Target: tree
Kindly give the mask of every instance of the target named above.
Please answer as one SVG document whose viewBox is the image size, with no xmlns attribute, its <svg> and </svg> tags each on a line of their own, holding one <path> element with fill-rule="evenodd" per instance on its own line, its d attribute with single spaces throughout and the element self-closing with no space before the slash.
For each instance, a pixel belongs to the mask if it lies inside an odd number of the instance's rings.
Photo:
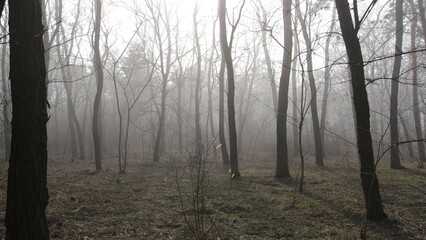
<svg viewBox="0 0 426 240">
<path fill-rule="evenodd" d="M 48 203 L 47 174 L 47 134 L 46 125 L 48 120 L 47 111 L 47 95 L 45 59 L 43 43 L 43 36 L 44 30 L 41 18 L 42 14 L 40 0 L 9 0 L 10 60 L 10 72 L 13 116 L 11 151 L 8 174 L 7 201 L 5 224 L 6 228 L 6 239 L 11 240 L 49 239 L 49 232 L 45 212 Z M 0 5 L 1 14 L 5 0 Z"/>
<path fill-rule="evenodd" d="M 3 60 L 1 63 L 2 92 L 3 94 L 2 98 L 3 112 L 3 134 L 5 149 L 5 156 L 4 154 L 5 161 L 8 161 L 10 157 L 11 131 L 10 118 L 11 113 L 10 112 L 10 103 L 9 105 L 10 98 L 10 94 L 8 81 L 6 73 L 6 64 L 7 44 L 7 40 L 5 37 L 2 44 L 1 60 L 2 58 Z M 2 27 L 3 32 L 7 32 L 6 31 L 7 18 L 5 18 L 4 23 Z"/>
<path fill-rule="evenodd" d="M 169 17 L 169 13 L 165 7 L 164 16 L 159 16 L 161 12 L 160 6 L 156 6 L 157 9 L 154 9 L 153 2 L 147 0 L 145 1 L 150 12 L 153 20 L 155 39 L 156 39 L 159 52 L 160 56 L 159 55 L 160 66 L 159 66 L 162 79 L 161 92 L 161 108 L 159 114 L 159 124 L 155 141 L 153 161 L 158 163 L 160 159 L 160 153 L 165 149 L 161 147 L 164 142 L 166 111 L 167 89 L 167 84 L 169 80 L 170 72 L 172 64 L 171 58 L 172 52 L 171 33 Z M 163 23 L 165 28 L 166 34 L 166 40 L 163 39 L 162 34 L 163 31 L 160 28 L 160 19 Z M 163 46 L 165 41 L 167 41 L 167 45 Z"/>
<path fill-rule="evenodd" d="M 301 26 L 302 31 L 306 46 L 307 62 L 307 68 L 309 84 L 311 94 L 310 107 L 312 118 L 313 129 L 314 133 L 315 145 L 315 153 L 316 165 L 320 166 L 324 166 L 323 157 L 323 150 L 321 136 L 319 121 L 317 106 L 317 91 L 315 83 L 315 78 L 313 72 L 313 63 L 312 56 L 313 52 L 312 45 L 312 41 L 310 36 L 308 32 L 308 28 L 306 25 L 306 18 L 304 19 L 301 12 L 299 0 L 296 0 L 296 14 Z"/>
<path fill-rule="evenodd" d="M 412 52 L 411 57 L 412 76 L 413 80 L 412 93 L 413 94 L 412 98 L 413 102 L 413 114 L 415 126 L 416 136 L 419 140 L 423 138 L 422 133 L 420 117 L 419 99 L 418 88 L 419 88 L 418 83 L 418 67 L 417 54 Z M 411 46 L 411 50 L 416 48 L 416 37 L 417 19 L 417 15 L 414 13 L 414 17 L 411 22 L 411 38 L 410 42 Z M 421 167 L 426 160 L 425 149 L 424 145 L 422 141 L 417 142 L 419 154 L 419 161 Z M 417 12 L 413 0 L 409 1 L 413 13 Z"/>
<path fill-rule="evenodd" d="M 233 64 L 231 52 L 233 37 L 236 27 L 238 23 L 241 18 L 242 10 L 246 1 L 244 0 L 240 9 L 238 18 L 236 22 L 232 27 L 231 39 L 231 43 L 228 44 L 226 28 L 226 0 L 219 0 L 219 11 L 220 33 L 220 40 L 222 53 L 222 57 L 225 59 L 228 81 L 228 92 L 227 99 L 228 115 L 230 150 L 230 154 L 231 174 L 232 178 L 237 178 L 241 175 L 239 171 L 238 162 L 237 137 L 236 129 L 234 97 L 235 93 L 235 85 Z"/>
<path fill-rule="evenodd" d="M 195 141 L 195 145 L 196 149 L 195 151 L 197 159 L 201 157 L 202 151 L 202 142 L 200 122 L 200 108 L 201 94 L 200 96 L 201 88 L 201 60 L 202 62 L 201 55 L 202 55 L 201 50 L 199 39 L 198 31 L 197 14 L 199 9 L 198 4 L 198 0 L 194 8 L 193 16 L 194 34 L 196 54 L 197 70 L 196 75 L 195 98 L 195 136 L 196 134 Z"/>
<path fill-rule="evenodd" d="M 322 100 L 322 104 L 320 122 L 320 130 L 321 140 L 323 152 L 323 157 L 327 156 L 326 155 L 325 133 L 324 133 L 326 126 L 326 118 L 328 102 L 328 97 L 330 93 L 331 89 L 331 70 L 332 66 L 329 66 L 330 60 L 329 62 L 330 54 L 330 43 L 333 30 L 334 31 L 336 15 L 336 11 L 334 8 L 333 11 L 331 23 L 327 36 L 325 48 L 325 62 L 324 66 L 325 70 L 324 77 L 324 88 Z"/>
<path fill-rule="evenodd" d="M 99 125 L 100 125 L 99 121 L 100 117 L 99 114 L 100 110 L 102 93 L 103 89 L 103 67 L 100 52 L 100 46 L 99 48 L 100 40 L 100 34 L 102 11 L 102 0 L 95 0 L 95 11 L 94 34 L 94 47 L 93 45 L 94 53 L 94 57 L 93 61 L 95 69 L 97 91 L 96 92 L 93 109 L 92 131 L 94 144 L 95 156 L 95 163 L 97 171 L 102 170 L 101 155 L 101 140 L 100 133 L 102 130 Z"/>
<path fill-rule="evenodd" d="M 362 52 L 357 34 L 361 23 L 357 11 L 355 11 L 355 23 L 353 23 L 349 4 L 347 0 L 335 0 L 341 30 L 347 53 L 351 75 L 351 83 L 353 90 L 353 104 L 355 109 L 356 121 L 356 131 L 358 151 L 361 167 L 360 171 L 362 184 L 366 206 L 367 218 L 374 220 L 381 220 L 388 217 L 384 212 L 379 189 L 379 183 L 376 173 L 376 169 L 370 129 L 370 111 L 365 82 L 364 67 Z M 357 9 L 356 0 L 354 8 Z M 375 6 L 372 3 L 371 7 Z"/>
<path fill-rule="evenodd" d="M 283 3 L 283 10 L 284 32 L 284 48 L 282 68 L 279 86 L 278 99 L 277 128 L 276 127 L 277 141 L 277 162 L 276 167 L 275 178 L 287 178 L 291 177 L 289 170 L 288 161 L 287 131 L 287 120 L 288 100 L 289 80 L 290 82 L 291 65 L 293 38 L 291 24 L 292 24 L 291 19 L 291 0 L 284 0 Z"/>
<path fill-rule="evenodd" d="M 398 114 L 399 77 L 401 65 L 402 57 L 401 55 L 402 51 L 403 29 L 403 0 L 396 0 L 396 6 L 395 10 L 396 18 L 396 31 L 395 54 L 394 63 L 393 67 L 392 76 L 391 88 L 390 103 L 390 124 L 391 146 L 391 158 L 390 167 L 393 169 L 399 169 L 403 168 L 400 161 L 400 156 L 398 143 L 399 141 Z"/>
</svg>

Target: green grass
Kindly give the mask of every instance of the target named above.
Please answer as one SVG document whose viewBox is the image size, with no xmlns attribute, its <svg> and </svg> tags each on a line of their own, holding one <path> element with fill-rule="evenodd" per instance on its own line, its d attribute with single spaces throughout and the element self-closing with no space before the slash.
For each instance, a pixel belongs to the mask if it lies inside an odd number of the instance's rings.
<svg viewBox="0 0 426 240">
<path fill-rule="evenodd" d="M 327 167 L 319 168 L 312 165 L 312 161 L 308 161 L 305 176 L 304 193 L 298 193 L 298 164 L 296 159 L 291 166 L 293 181 L 279 181 L 273 178 L 274 170 L 274 159 L 270 157 L 254 158 L 257 162 L 246 158 L 240 162 L 242 177 L 239 181 L 230 180 L 227 172 L 218 161 L 210 168 L 206 185 L 206 210 L 202 213 L 206 220 L 205 229 L 209 229 L 208 236 L 212 239 L 358 239 L 365 215 L 364 202 L 359 177 L 357 161 L 326 160 Z M 191 199 L 191 185 L 183 161 L 178 175 L 187 179 L 179 181 L 186 211 L 181 210 L 179 193 L 176 186 L 175 171 L 167 160 L 158 164 L 143 162 L 130 162 L 129 173 L 122 175 L 117 174 L 115 159 L 104 162 L 107 169 L 92 175 L 93 163 L 83 162 L 74 164 L 60 160 L 50 160 L 48 173 L 50 198 L 47 213 L 52 239 L 192 239 L 192 234 L 184 219 L 185 213 L 192 222 Z M 389 170 L 384 162 L 378 169 L 378 173 L 385 210 L 391 219 L 379 223 L 368 222 L 367 235 L 369 239 L 426 239 L 426 171 L 407 164 L 411 168 L 404 170 Z M 5 231 L 2 220 L 5 212 L 5 202 L 6 178 L 0 182 L 0 212 L 1 216 L 0 237 L 4 235 Z M 6 164 L 2 163 L 0 169 L 6 169 Z"/>
</svg>

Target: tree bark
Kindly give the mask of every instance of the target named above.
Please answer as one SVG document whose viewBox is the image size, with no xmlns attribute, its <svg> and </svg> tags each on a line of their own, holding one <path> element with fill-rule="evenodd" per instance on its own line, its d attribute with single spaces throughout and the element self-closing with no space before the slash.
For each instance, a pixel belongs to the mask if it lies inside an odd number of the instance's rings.
<svg viewBox="0 0 426 240">
<path fill-rule="evenodd" d="M 224 77 L 225 69 L 225 61 L 222 57 L 221 62 L 221 64 L 219 72 L 219 80 L 218 78 L 219 84 L 219 138 L 221 146 L 221 150 L 222 160 L 224 166 L 229 165 L 229 158 L 225 134 L 225 112 L 224 108 L 225 88 L 225 81 Z"/>
<path fill-rule="evenodd" d="M 93 111 L 93 120 L 92 122 L 93 126 L 92 131 L 94 144 L 95 156 L 95 165 L 97 171 L 102 170 L 101 153 L 101 138 L 100 133 L 102 130 L 100 127 L 100 110 L 101 102 L 103 87 L 103 68 L 100 53 L 99 43 L 100 41 L 100 32 L 102 12 L 102 0 L 95 0 L 95 18 L 94 33 L 95 37 L 94 42 L 94 61 L 96 79 L 97 83 L 97 89 L 94 102 Z"/>
<path fill-rule="evenodd" d="M 270 82 L 272 97 L 275 114 L 277 115 L 278 104 L 277 87 L 275 81 L 275 76 L 272 65 L 267 43 L 267 35 L 266 37 L 267 29 L 267 14 L 265 8 L 264 8 L 261 0 L 258 0 L 259 5 L 262 12 L 261 20 L 262 34 L 262 45 L 268 72 L 268 77 Z"/>
<path fill-rule="evenodd" d="M 370 122 L 369 105 L 365 82 L 364 67 L 362 53 L 357 33 L 354 27 L 348 1 L 346 0 L 335 0 L 340 26 L 345 44 L 347 53 L 349 60 L 349 65 L 351 73 L 351 82 L 353 89 L 353 100 L 356 116 L 356 122 L 357 142 L 361 168 L 360 170 L 365 202 L 366 203 L 367 219 L 380 220 L 387 218 L 387 216 L 384 212 L 379 189 L 379 184 L 376 172 L 370 127 Z"/>
<path fill-rule="evenodd" d="M 5 222 L 6 228 L 6 240 L 14 240 L 49 239 L 49 232 L 45 212 L 49 200 L 47 185 L 47 134 L 46 125 L 48 120 L 47 111 L 47 93 L 46 78 L 45 53 L 43 45 L 43 34 L 44 30 L 41 19 L 42 15 L 40 1 L 34 0 L 9 0 L 10 71 L 13 117 L 11 151 L 8 174 L 7 201 Z"/>
<path fill-rule="evenodd" d="M 305 21 L 302 17 L 302 13 L 301 12 L 298 0 L 296 2 L 296 8 L 297 16 L 301 25 L 302 31 L 307 49 L 307 68 L 310 90 L 311 94 L 310 105 L 314 135 L 315 147 L 315 157 L 317 166 L 324 166 L 323 155 L 323 150 L 321 136 L 319 121 L 317 106 L 317 91 L 315 83 L 315 78 L 313 73 L 312 52 L 313 52 L 312 47 L 311 39 L 308 33 L 308 30 Z"/>
<path fill-rule="evenodd" d="M 5 161 L 9 161 L 10 155 L 11 134 L 10 115 L 11 115 L 10 110 L 9 102 L 10 98 L 10 91 L 7 77 L 6 72 L 6 61 L 7 45 L 6 38 L 4 38 L 2 48 L 2 57 L 3 61 L 1 63 L 2 90 L 3 94 L 2 98 L 3 112 L 3 134 L 5 150 L 5 156 L 4 154 Z M 5 33 L 6 30 L 7 18 L 5 18 L 4 25 L 1 25 Z"/>
<path fill-rule="evenodd" d="M 288 160 L 287 131 L 287 120 L 288 100 L 289 80 L 290 82 L 291 63 L 292 53 L 293 37 L 291 25 L 291 6 L 292 0 L 284 0 L 283 3 L 284 38 L 284 48 L 282 68 L 280 79 L 278 97 L 278 102 L 277 125 L 276 131 L 277 137 L 277 161 L 275 174 L 275 178 L 290 178 L 291 176 L 289 171 Z"/>
<path fill-rule="evenodd" d="M 393 67 L 391 88 L 390 103 L 390 124 L 391 146 L 391 158 L 390 167 L 393 169 L 399 169 L 403 168 L 400 160 L 399 143 L 398 145 L 399 139 L 398 112 L 399 79 L 402 57 L 401 55 L 402 51 L 403 29 L 403 0 L 396 0 L 396 6 L 395 10 L 396 18 L 396 31 L 395 54 L 394 63 Z"/>
<path fill-rule="evenodd" d="M 237 137 L 236 129 L 235 112 L 235 106 L 234 102 L 235 90 L 234 74 L 233 63 L 232 59 L 231 50 L 228 44 L 226 29 L 226 0 L 219 0 L 219 10 L 220 32 L 220 40 L 223 58 L 225 59 L 228 81 L 228 93 L 227 97 L 228 117 L 229 130 L 230 152 L 231 176 L 233 178 L 239 178 L 241 175 L 239 171 L 238 160 Z"/>
<path fill-rule="evenodd" d="M 322 151 L 324 159 L 326 156 L 325 131 L 326 126 L 326 120 L 328 101 L 328 97 L 330 93 L 331 89 L 331 70 L 332 66 L 329 66 L 330 60 L 329 62 L 330 54 L 330 43 L 333 30 L 334 31 L 336 15 L 336 11 L 334 8 L 333 11 L 331 23 L 329 30 L 329 31 L 326 42 L 325 51 L 325 63 L 324 84 L 324 88 L 322 100 L 321 116 L 320 121 L 320 128 L 321 140 L 323 152 Z"/>
<path fill-rule="evenodd" d="M 413 83 L 412 95 L 413 107 L 413 114 L 416 134 L 417 140 L 423 139 L 422 129 L 420 117 L 419 99 L 418 88 L 418 67 L 417 54 L 415 53 L 410 54 L 411 58 L 411 63 Z M 416 8 L 413 0 L 409 1 L 414 16 L 411 22 L 411 38 L 410 42 L 411 46 L 411 50 L 416 48 L 416 35 L 417 21 Z M 419 154 L 419 160 L 421 167 L 423 164 L 423 162 L 426 162 L 425 148 L 422 141 L 417 142 Z"/>
<path fill-rule="evenodd" d="M 196 52 L 197 70 L 196 75 L 195 98 L 195 136 L 195 153 L 198 160 L 201 156 L 202 152 L 202 140 L 200 122 L 200 101 L 201 95 L 200 97 L 201 85 L 201 64 L 202 60 L 201 55 L 201 49 L 199 41 L 198 28 L 197 18 L 198 8 L 198 2 L 196 2 L 193 15 L 194 32 L 195 46 Z"/>
</svg>

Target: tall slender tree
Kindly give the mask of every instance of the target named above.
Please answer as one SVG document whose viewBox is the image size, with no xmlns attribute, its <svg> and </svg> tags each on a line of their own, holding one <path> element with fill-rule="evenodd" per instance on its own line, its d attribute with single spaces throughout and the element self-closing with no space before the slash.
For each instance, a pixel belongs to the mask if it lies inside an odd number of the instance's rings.
<svg viewBox="0 0 426 240">
<path fill-rule="evenodd" d="M 312 42 L 306 23 L 306 18 L 303 18 L 300 8 L 299 0 L 296 0 L 296 14 L 298 19 L 301 26 L 302 31 L 306 46 L 307 64 L 307 70 L 309 82 L 310 91 L 311 95 L 310 104 L 310 109 L 311 111 L 313 128 L 315 144 L 315 157 L 317 166 L 324 166 L 323 155 L 323 151 L 318 113 L 317 100 L 317 92 L 313 70 L 313 56 L 312 58 L 313 53 Z"/>
<path fill-rule="evenodd" d="M 93 109 L 92 131 L 94 144 L 95 156 L 95 163 L 97 171 L 102 170 L 101 153 L 101 140 L 100 131 L 103 131 L 100 127 L 100 113 L 101 101 L 103 89 L 103 84 L 104 78 L 103 69 L 100 51 L 100 32 L 101 28 L 102 8 L 102 0 L 94 0 L 95 2 L 94 6 L 95 6 L 94 38 L 94 47 L 93 45 L 94 53 L 94 57 L 93 61 L 95 69 L 97 91 L 96 92 Z"/>
<path fill-rule="evenodd" d="M 195 98 L 195 136 L 196 134 L 195 141 L 195 147 L 196 147 L 195 151 L 197 158 L 201 157 L 202 149 L 202 140 L 200 122 L 200 105 L 201 97 L 200 93 L 201 89 L 201 65 L 202 57 L 198 31 L 198 27 L 197 16 L 199 8 L 197 0 L 194 8 L 193 17 L 194 37 L 196 53 L 196 58 L 197 70 L 196 75 Z"/>
<path fill-rule="evenodd" d="M 289 170 L 288 161 L 287 131 L 287 120 L 288 100 L 289 80 L 290 82 L 291 65 L 293 38 L 291 24 L 292 26 L 291 17 L 291 6 L 292 0 L 284 0 L 283 3 L 284 38 L 284 48 L 282 68 L 279 86 L 278 99 L 277 128 L 276 127 L 277 141 L 277 162 L 276 167 L 275 178 L 286 178 L 291 177 Z"/>
<path fill-rule="evenodd" d="M 418 85 L 418 66 L 417 53 L 413 53 L 410 55 L 411 59 L 412 76 L 413 82 L 412 91 L 413 97 L 412 95 L 413 105 L 413 114 L 415 126 L 416 136 L 419 140 L 423 138 L 422 132 L 422 128 L 420 118 L 419 95 L 418 90 L 419 86 Z M 411 43 L 411 49 L 416 49 L 416 34 L 417 22 L 416 7 L 413 0 L 409 1 L 414 16 L 411 22 L 411 28 L 410 32 L 411 36 L 410 45 Z M 420 166 L 423 166 L 423 164 L 426 160 L 425 149 L 424 145 L 422 141 L 418 141 L 417 144 L 418 145 L 419 157 Z"/>
<path fill-rule="evenodd" d="M 10 73 L 13 117 L 11 151 L 8 174 L 7 201 L 5 224 L 6 228 L 6 239 L 11 240 L 49 239 L 49 232 L 45 212 L 48 203 L 47 174 L 47 134 L 46 125 L 48 120 L 47 111 L 47 96 L 45 54 L 43 43 L 43 36 L 44 30 L 41 18 L 42 18 L 41 5 L 39 0 L 9 0 L 10 65 Z M 5 0 L 0 2 L 0 13 L 2 12 Z"/>
<path fill-rule="evenodd" d="M 234 101 L 235 91 L 235 87 L 234 70 L 232 58 L 231 51 L 233 36 L 236 27 L 238 23 L 241 18 L 242 10 L 246 0 L 243 0 L 242 6 L 241 6 L 237 22 L 235 24 L 232 29 L 231 38 L 231 42 L 229 45 L 228 42 L 226 28 L 226 0 L 219 0 L 219 11 L 220 33 L 220 39 L 222 54 L 226 64 L 227 75 L 228 79 L 228 93 L 227 97 L 228 117 L 229 130 L 230 152 L 231 176 L 233 178 L 237 178 L 241 176 L 239 171 L 238 160 L 237 137 L 236 123 L 235 118 L 235 106 Z"/>
<path fill-rule="evenodd" d="M 355 109 L 357 145 L 361 168 L 360 171 L 367 215 L 368 219 L 381 220 L 388 217 L 384 212 L 380 194 L 378 179 L 376 173 L 376 169 L 370 129 L 370 111 L 368 97 L 365 83 L 364 66 L 362 52 L 359 40 L 357 35 L 361 22 L 356 11 L 355 14 L 355 23 L 352 22 L 352 17 L 348 0 L 335 0 L 341 30 L 347 53 L 351 75 L 351 84 L 353 88 L 353 104 Z"/>
<path fill-rule="evenodd" d="M 403 168 L 400 160 L 399 143 L 398 145 L 399 139 L 398 112 L 398 106 L 399 84 L 399 77 L 401 65 L 402 57 L 401 55 L 402 51 L 403 29 L 403 0 L 396 0 L 395 14 L 396 24 L 395 56 L 392 74 L 391 92 L 390 99 L 390 124 L 391 146 L 391 158 L 390 167 L 393 169 L 399 169 Z"/>
</svg>

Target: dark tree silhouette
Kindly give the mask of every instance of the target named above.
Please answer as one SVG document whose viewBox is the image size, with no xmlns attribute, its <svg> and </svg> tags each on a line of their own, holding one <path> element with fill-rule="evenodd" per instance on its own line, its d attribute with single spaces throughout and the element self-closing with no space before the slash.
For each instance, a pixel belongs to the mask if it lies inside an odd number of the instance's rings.
<svg viewBox="0 0 426 240">
<path fill-rule="evenodd" d="M 355 27 L 353 23 L 348 1 L 346 0 L 335 0 L 340 26 L 345 44 L 348 57 L 351 75 L 351 83 L 353 90 L 353 104 L 355 109 L 356 121 L 357 144 L 361 167 L 360 171 L 368 219 L 380 220 L 388 217 L 384 212 L 379 189 L 379 184 L 376 173 L 376 169 L 370 129 L 370 111 L 365 81 L 363 58 L 359 40 L 357 34 L 360 24 L 358 16 L 355 16 Z"/>
<path fill-rule="evenodd" d="M 99 44 L 100 38 L 101 19 L 102 13 L 102 2 L 99 0 L 95 0 L 95 13 L 94 36 L 95 36 L 94 43 L 94 58 L 93 60 L 95 68 L 95 72 L 97 84 L 97 89 L 94 102 L 93 113 L 93 126 L 92 131 L 94 143 L 95 157 L 95 163 L 97 171 L 102 170 L 101 153 L 101 138 L 100 133 L 101 129 L 100 124 L 100 118 L 99 114 L 100 110 L 102 93 L 103 89 L 103 73 L 102 60 L 101 60 Z"/>
<path fill-rule="evenodd" d="M 11 154 L 9 162 L 6 217 L 5 221 L 6 229 L 6 239 L 14 240 L 49 239 L 49 232 L 45 212 L 48 201 L 47 176 L 47 136 L 46 125 L 48 120 L 47 111 L 47 97 L 45 57 L 43 43 L 43 31 L 41 5 L 39 0 L 10 0 L 9 5 L 10 61 L 10 72 L 13 114 L 12 119 L 12 131 Z M 4 2 L 2 0 L 0 7 L 3 11 Z"/>
<path fill-rule="evenodd" d="M 240 174 L 238 164 L 237 135 L 236 131 L 235 110 L 234 98 L 235 92 L 234 72 L 231 51 L 232 42 L 233 34 L 231 34 L 231 44 L 228 44 L 226 29 L 226 0 L 219 0 L 219 11 L 220 33 L 220 40 L 223 58 L 225 59 L 228 81 L 228 99 L 227 103 L 228 111 L 228 116 L 230 149 L 231 176 L 236 178 L 240 177 Z M 233 33 L 235 30 L 235 26 L 239 23 L 237 22 L 233 28 Z M 238 19 L 240 19 L 241 13 L 240 9 L 240 14 Z M 242 5 L 244 7 L 244 0 Z"/>
<path fill-rule="evenodd" d="M 283 3 L 284 35 L 284 51 L 282 67 L 282 71 L 280 79 L 278 97 L 278 102 L 277 125 L 276 131 L 277 135 L 277 160 L 275 178 L 286 178 L 291 177 L 289 170 L 288 161 L 287 132 L 287 121 L 288 99 L 288 95 L 291 67 L 292 50 L 293 38 L 291 26 L 291 0 L 285 0 Z"/>
</svg>

